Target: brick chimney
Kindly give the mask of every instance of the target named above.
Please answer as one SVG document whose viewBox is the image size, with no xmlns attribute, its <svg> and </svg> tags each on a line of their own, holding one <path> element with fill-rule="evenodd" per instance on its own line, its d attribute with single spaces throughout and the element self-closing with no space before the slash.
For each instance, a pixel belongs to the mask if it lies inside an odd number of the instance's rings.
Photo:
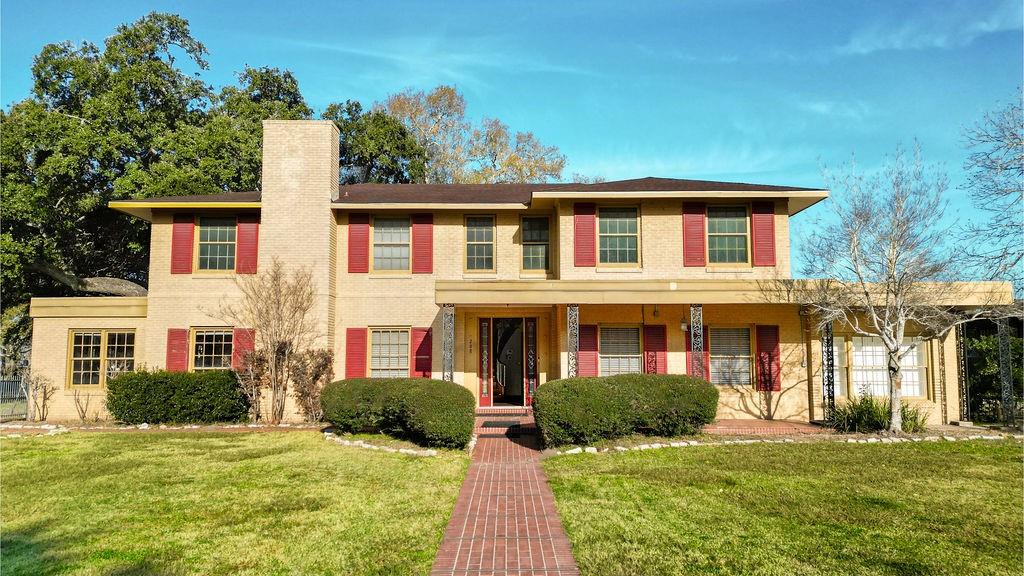
<svg viewBox="0 0 1024 576">
<path fill-rule="evenodd" d="M 306 266 L 312 271 L 317 300 L 314 311 L 326 340 L 322 344 L 334 350 L 334 305 L 336 278 L 336 221 L 331 205 L 338 192 L 339 170 L 339 131 L 332 121 L 315 121 L 265 120 L 263 124 L 263 155 L 259 267 L 264 270 L 275 256 L 288 267 Z"/>
</svg>

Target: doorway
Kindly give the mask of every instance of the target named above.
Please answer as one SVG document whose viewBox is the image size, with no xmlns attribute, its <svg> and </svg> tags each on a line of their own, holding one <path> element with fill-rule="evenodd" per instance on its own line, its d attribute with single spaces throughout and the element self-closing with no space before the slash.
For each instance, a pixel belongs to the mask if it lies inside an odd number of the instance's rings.
<svg viewBox="0 0 1024 576">
<path fill-rule="evenodd" d="M 530 406 L 539 381 L 538 338 L 538 319 L 534 317 L 479 318 L 479 341 L 480 345 L 479 364 L 479 407 L 512 406 Z"/>
<path fill-rule="evenodd" d="M 523 318 L 495 318 L 492 345 L 492 357 L 494 361 L 494 381 L 493 385 L 494 405 L 502 404 L 520 406 L 524 405 Z"/>
</svg>

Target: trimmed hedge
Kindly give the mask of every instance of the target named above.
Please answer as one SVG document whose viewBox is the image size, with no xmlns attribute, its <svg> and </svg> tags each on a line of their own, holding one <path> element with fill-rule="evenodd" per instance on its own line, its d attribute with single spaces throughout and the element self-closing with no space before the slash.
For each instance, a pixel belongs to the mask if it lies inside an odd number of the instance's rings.
<svg viewBox="0 0 1024 576">
<path fill-rule="evenodd" d="M 247 419 L 249 410 L 248 401 L 233 373 L 226 370 L 191 372 L 146 371 L 121 373 L 107 382 L 106 407 L 115 420 L 128 424 L 237 422 Z"/>
<path fill-rule="evenodd" d="M 471 440 L 474 421 L 475 401 L 471 391 L 455 383 L 425 378 L 361 378 L 337 381 L 327 385 L 321 393 L 321 402 L 325 419 L 342 432 L 357 432 L 375 430 L 427 446 L 461 448 Z"/>
<path fill-rule="evenodd" d="M 598 440 L 620 437 L 636 433 L 655 436 L 676 436 L 696 433 L 703 426 L 712 422 L 717 412 L 718 390 L 706 381 L 683 375 L 624 374 L 615 376 L 575 378 L 551 381 L 539 387 L 533 403 L 535 421 L 544 444 L 550 446 L 591 443 Z"/>
</svg>

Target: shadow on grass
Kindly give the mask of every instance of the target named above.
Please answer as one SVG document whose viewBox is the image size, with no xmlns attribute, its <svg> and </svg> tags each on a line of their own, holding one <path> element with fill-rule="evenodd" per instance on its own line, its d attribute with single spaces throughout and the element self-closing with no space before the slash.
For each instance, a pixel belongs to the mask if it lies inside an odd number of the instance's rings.
<svg viewBox="0 0 1024 576">
<path fill-rule="evenodd" d="M 4 529 L 0 539 L 0 564 L 4 576 L 47 576 L 66 573 L 73 570 L 73 565 L 88 561 L 71 551 L 77 548 L 76 544 L 77 534 L 69 534 L 50 529 L 43 523 L 34 523 L 14 530 Z M 176 576 L 180 572 L 168 569 L 149 559 L 124 559 L 102 569 L 98 573 L 108 576 Z"/>
</svg>

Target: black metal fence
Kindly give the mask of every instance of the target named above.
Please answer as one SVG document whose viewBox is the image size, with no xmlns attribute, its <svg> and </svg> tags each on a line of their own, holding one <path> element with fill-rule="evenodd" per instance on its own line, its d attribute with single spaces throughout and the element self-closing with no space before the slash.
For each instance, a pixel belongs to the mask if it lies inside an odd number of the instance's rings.
<svg viewBox="0 0 1024 576">
<path fill-rule="evenodd" d="M 26 419 L 28 414 L 28 398 L 27 381 L 21 378 L 0 380 L 0 422 Z"/>
</svg>

